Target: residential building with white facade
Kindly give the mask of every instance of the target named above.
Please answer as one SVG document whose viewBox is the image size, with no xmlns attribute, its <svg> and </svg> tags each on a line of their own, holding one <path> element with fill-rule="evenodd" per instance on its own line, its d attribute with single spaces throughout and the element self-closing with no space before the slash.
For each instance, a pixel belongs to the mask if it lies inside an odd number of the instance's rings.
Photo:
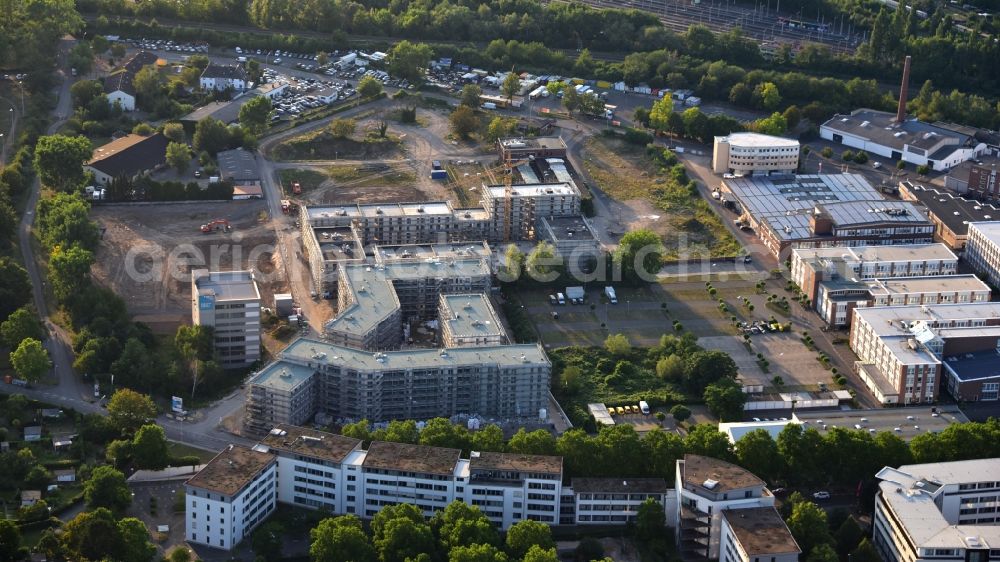
<svg viewBox="0 0 1000 562">
<path fill-rule="evenodd" d="M 1000 221 L 994 222 L 974 222 L 969 224 L 965 258 L 976 271 L 982 275 L 993 286 L 1000 287 Z"/>
<path fill-rule="evenodd" d="M 881 246 L 806 248 L 793 249 L 790 256 L 791 279 L 812 303 L 816 301 L 819 285 L 822 281 L 840 279 L 856 279 L 860 280 L 947 275 L 954 275 L 957 271 L 958 258 L 945 244 L 925 244 Z"/>
<path fill-rule="evenodd" d="M 231 367 L 248 365 L 260 359 L 260 317 L 261 311 L 260 294 L 252 271 L 211 271 L 204 269 L 192 270 L 192 320 L 195 325 L 213 327 L 215 351 L 222 366 Z"/>
<path fill-rule="evenodd" d="M 781 174 L 794 174 L 798 168 L 800 152 L 800 143 L 796 140 L 750 132 L 738 132 L 723 136 L 714 137 L 712 167 L 714 172 L 718 174 L 731 173 L 738 176 Z"/>
<path fill-rule="evenodd" d="M 676 465 L 675 483 L 677 496 L 676 527 L 676 542 L 683 556 L 702 557 L 712 559 L 719 559 L 724 545 L 723 528 L 724 511 L 760 508 L 773 508 L 775 499 L 762 480 L 745 469 L 734 464 L 718 459 L 698 455 L 686 454 Z M 787 555 L 786 540 L 775 544 L 774 553 L 761 552 L 758 556 Z M 789 538 L 791 533 L 785 528 Z"/>
<path fill-rule="evenodd" d="M 456 347 L 494 345 L 504 345 L 509 343 L 506 332 L 488 297 L 483 293 L 461 294 L 446 294 L 442 293 L 440 297 L 439 312 L 439 323 L 441 343 L 444 347 Z"/>
<path fill-rule="evenodd" d="M 982 302 L 978 303 L 877 307 L 855 309 L 850 334 L 850 347 L 860 359 L 855 362 L 855 369 L 873 395 L 884 404 L 911 404 L 936 402 L 942 380 L 947 376 L 946 387 L 953 397 L 966 401 L 995 400 L 1000 382 L 1000 363 L 996 362 L 1000 341 L 1000 303 Z"/>
<path fill-rule="evenodd" d="M 984 562 L 1000 559 L 1000 527 L 997 523 L 1000 507 L 997 497 L 1000 492 L 1000 458 L 907 465 L 896 468 L 886 467 L 878 472 L 879 485 L 873 521 L 873 542 L 885 562 Z"/>
<path fill-rule="evenodd" d="M 798 562 L 801 550 L 778 511 L 773 506 L 723 510 L 722 515 L 719 562 Z"/>
<path fill-rule="evenodd" d="M 230 445 L 209 462 L 194 476 L 185 483 L 185 541 L 229 551 L 251 533 L 275 509 L 277 498 L 277 463 L 274 455 L 237 445 Z"/>
<path fill-rule="evenodd" d="M 240 64 L 230 65 L 225 65 L 210 63 L 203 71 L 200 77 L 200 89 L 207 90 L 222 91 L 230 88 L 238 92 L 244 92 L 248 87 L 249 79 L 245 69 Z"/>
<path fill-rule="evenodd" d="M 639 508 L 647 499 L 652 499 L 664 507 L 665 515 L 669 527 L 676 516 L 676 493 L 663 478 L 574 478 L 571 482 L 570 488 L 563 488 L 564 496 L 568 493 L 573 500 L 572 519 L 563 523 L 581 525 L 618 525 L 635 523 Z"/>
</svg>

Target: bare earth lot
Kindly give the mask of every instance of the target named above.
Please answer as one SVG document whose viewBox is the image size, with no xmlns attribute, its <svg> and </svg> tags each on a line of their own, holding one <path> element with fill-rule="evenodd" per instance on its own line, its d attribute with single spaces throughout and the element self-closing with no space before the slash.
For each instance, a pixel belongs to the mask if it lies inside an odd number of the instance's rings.
<svg viewBox="0 0 1000 562">
<path fill-rule="evenodd" d="M 96 280 L 122 296 L 137 320 L 147 322 L 157 331 L 170 332 L 179 324 L 190 320 L 190 270 L 201 267 L 226 270 L 251 268 L 262 275 L 259 285 L 264 301 L 270 301 L 273 292 L 283 292 L 286 288 L 279 275 L 267 275 L 281 271 L 280 255 L 274 251 L 274 235 L 269 225 L 265 201 L 249 201 L 178 203 L 159 203 L 151 205 L 106 205 L 93 207 L 92 217 L 104 231 L 92 272 Z M 233 227 L 231 232 L 202 233 L 199 226 L 217 218 L 227 219 Z"/>
</svg>

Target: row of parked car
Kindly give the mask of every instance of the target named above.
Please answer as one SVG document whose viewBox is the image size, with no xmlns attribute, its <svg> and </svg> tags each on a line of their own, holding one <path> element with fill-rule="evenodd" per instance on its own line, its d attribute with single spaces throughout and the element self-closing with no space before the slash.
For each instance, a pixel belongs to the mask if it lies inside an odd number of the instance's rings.
<svg viewBox="0 0 1000 562">
<path fill-rule="evenodd" d="M 350 84 L 309 78 L 300 78 L 292 80 L 285 76 L 271 70 L 264 70 L 264 79 L 269 82 L 288 82 L 289 86 L 280 96 L 276 96 L 273 102 L 275 113 L 271 121 L 277 121 L 283 116 L 295 116 L 309 109 L 316 108 L 353 96 L 356 92 Z M 323 97 L 315 95 L 326 90 L 332 90 L 336 95 L 336 99 L 329 99 L 329 91 Z"/>
<path fill-rule="evenodd" d="M 158 50 L 178 52 L 197 53 L 207 53 L 209 48 L 208 43 L 180 43 L 169 40 L 158 40 L 141 38 L 143 39 L 123 39 L 120 41 L 131 44 L 138 48 L 148 50 Z"/>
<path fill-rule="evenodd" d="M 272 59 L 281 60 L 281 58 L 296 59 L 311 60 L 315 61 L 319 56 L 315 54 L 295 53 L 291 51 L 259 49 L 254 50 L 250 49 L 244 49 L 236 46 L 235 51 L 237 55 L 247 55 L 245 56 L 255 55 Z M 275 64 L 280 64 L 280 62 L 276 62 Z"/>
</svg>

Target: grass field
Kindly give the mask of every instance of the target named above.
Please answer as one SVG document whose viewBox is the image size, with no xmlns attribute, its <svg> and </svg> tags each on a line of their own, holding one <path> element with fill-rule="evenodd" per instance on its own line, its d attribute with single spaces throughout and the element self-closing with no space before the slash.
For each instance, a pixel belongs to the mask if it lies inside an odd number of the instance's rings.
<svg viewBox="0 0 1000 562">
<path fill-rule="evenodd" d="M 207 462 L 216 456 L 218 452 L 193 447 L 183 444 L 170 441 L 168 450 L 171 457 L 177 457 L 186 456 L 190 455 L 199 457 L 203 463 Z"/>
</svg>

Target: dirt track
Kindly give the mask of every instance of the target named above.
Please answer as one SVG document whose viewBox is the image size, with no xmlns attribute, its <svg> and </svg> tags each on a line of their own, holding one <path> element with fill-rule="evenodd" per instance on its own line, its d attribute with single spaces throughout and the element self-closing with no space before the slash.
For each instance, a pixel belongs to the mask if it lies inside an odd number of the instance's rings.
<svg viewBox="0 0 1000 562">
<path fill-rule="evenodd" d="M 138 320 L 147 322 L 157 331 L 170 332 L 176 325 L 190 320 L 190 270 L 202 267 L 225 270 L 251 268 L 260 275 L 259 289 L 265 302 L 269 302 L 272 293 L 284 291 L 283 275 L 269 275 L 281 269 L 280 256 L 273 250 L 274 238 L 264 201 L 251 201 L 176 203 L 164 203 L 149 205 L 110 205 L 93 207 L 92 216 L 104 231 L 93 272 L 96 281 L 112 289 L 125 299 L 130 311 Z M 202 234 L 199 226 L 217 218 L 230 221 L 233 231 Z"/>
</svg>

